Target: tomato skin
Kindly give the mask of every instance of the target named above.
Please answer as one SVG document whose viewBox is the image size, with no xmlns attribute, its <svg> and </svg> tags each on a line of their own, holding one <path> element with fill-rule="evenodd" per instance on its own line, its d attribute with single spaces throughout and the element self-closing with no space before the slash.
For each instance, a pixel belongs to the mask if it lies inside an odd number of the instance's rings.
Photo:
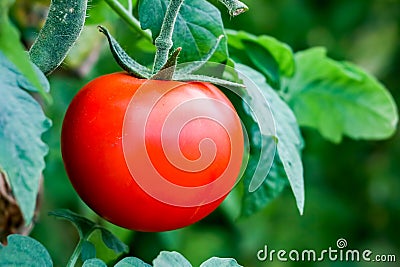
<svg viewBox="0 0 400 267">
<path fill-rule="evenodd" d="M 124 154 L 123 133 L 123 125 L 127 110 L 133 97 L 138 90 L 147 80 L 137 79 L 123 73 L 115 73 L 96 78 L 80 90 L 71 103 L 64 118 L 61 139 L 61 147 L 64 164 L 70 180 L 76 191 L 86 204 L 105 219 L 119 226 L 139 231 L 164 231 L 176 229 L 192 224 L 208 215 L 223 201 L 228 192 L 212 202 L 195 206 L 178 206 L 165 203 L 150 195 L 140 187 L 130 171 Z M 235 146 L 240 147 L 236 155 L 232 155 L 230 140 L 223 128 L 201 119 L 186 125 L 179 138 L 179 144 L 185 157 L 194 160 L 199 156 L 198 141 L 210 133 L 218 151 L 210 168 L 198 173 L 185 172 L 169 166 L 168 161 L 164 155 L 160 139 L 160 132 L 162 121 L 175 106 L 183 102 L 198 97 L 213 99 L 223 102 L 233 108 L 228 99 L 213 84 L 197 83 L 182 83 L 167 94 L 153 108 L 146 125 L 146 146 L 151 160 L 162 175 L 168 176 L 170 182 L 184 186 L 194 187 L 210 183 L 224 171 L 231 157 L 235 158 L 233 184 L 239 175 L 243 153 L 243 136 L 239 116 L 232 118 L 231 131 L 235 133 L 235 140 L 239 140 Z M 179 82 L 167 81 L 155 81 L 156 85 L 163 86 Z M 135 167 L 136 162 L 129 162 Z"/>
</svg>

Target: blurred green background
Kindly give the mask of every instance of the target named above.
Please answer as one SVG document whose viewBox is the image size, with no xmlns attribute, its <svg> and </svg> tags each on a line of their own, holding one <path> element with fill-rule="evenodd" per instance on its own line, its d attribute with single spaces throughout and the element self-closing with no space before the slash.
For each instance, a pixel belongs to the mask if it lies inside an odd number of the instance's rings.
<svg viewBox="0 0 400 267">
<path fill-rule="evenodd" d="M 124 48 L 128 49 L 131 55 L 140 61 L 149 64 L 152 59 L 153 48 L 136 33 L 126 26 L 103 1 L 93 0 L 86 27 L 80 39 L 61 68 L 50 77 L 53 105 L 46 107 L 46 113 L 53 121 L 53 128 L 44 137 L 50 147 L 45 174 L 45 187 L 40 216 L 32 235 L 48 248 L 56 266 L 65 266 L 77 240 L 75 229 L 69 224 L 47 216 L 47 212 L 59 208 L 68 208 L 106 225 L 131 247 L 131 254 L 150 263 L 161 250 L 175 250 L 181 253 L 195 266 L 212 256 L 236 258 L 242 266 L 398 266 L 398 263 L 332 262 L 303 263 L 285 262 L 259 262 L 255 254 L 266 245 L 271 249 L 299 250 L 312 249 L 320 251 L 329 247 L 336 248 L 337 239 L 346 238 L 349 249 L 369 249 L 376 254 L 396 254 L 399 263 L 400 257 L 400 132 L 387 141 L 374 142 L 358 141 L 345 139 L 339 146 L 326 141 L 314 130 L 302 129 L 306 145 L 303 155 L 305 172 L 306 202 L 304 216 L 299 216 L 294 198 L 289 188 L 264 210 L 249 218 L 236 219 L 234 215 L 236 202 L 231 198 L 214 213 L 202 221 L 184 229 L 163 233 L 136 233 L 113 226 L 101 220 L 80 201 L 70 184 L 64 170 L 60 152 L 60 131 L 64 113 L 71 99 L 86 82 L 99 75 L 120 70 L 111 57 L 104 39 L 94 27 L 99 23 L 108 25 Z M 377 77 L 393 94 L 399 106 L 400 104 L 400 0 L 247 0 L 250 11 L 236 18 L 230 18 L 225 8 L 215 0 L 211 0 L 221 9 L 226 28 L 245 30 L 255 34 L 267 34 L 287 43 L 296 51 L 313 46 L 326 46 L 330 56 L 336 59 L 353 61 Z M 17 0 L 13 9 L 12 18 L 21 31 L 23 41 L 28 48 L 45 19 L 48 1 Z M 92 240 L 97 243 L 98 256 L 106 260 L 115 259 L 116 255 L 99 243 L 99 236 L 95 235 Z"/>
</svg>

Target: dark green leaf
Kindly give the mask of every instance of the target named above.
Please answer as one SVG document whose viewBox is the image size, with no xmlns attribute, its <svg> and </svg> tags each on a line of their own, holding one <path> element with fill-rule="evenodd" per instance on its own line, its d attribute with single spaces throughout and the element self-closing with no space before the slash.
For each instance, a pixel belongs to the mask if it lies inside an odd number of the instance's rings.
<svg viewBox="0 0 400 267">
<path fill-rule="evenodd" d="M 97 226 L 95 223 L 82 216 L 71 211 L 66 209 L 61 209 L 55 211 L 49 212 L 49 215 L 57 217 L 68 221 L 72 223 L 77 229 L 81 238 L 87 238 L 93 231 Z"/>
<path fill-rule="evenodd" d="M 96 259 L 90 259 L 86 260 L 82 266 L 83 267 L 107 267 L 107 266 L 102 260 L 98 259 L 94 258 Z"/>
<path fill-rule="evenodd" d="M 273 200 L 279 195 L 288 184 L 288 179 L 283 165 L 280 160 L 278 155 L 275 155 L 274 161 L 272 166 L 269 172 L 267 177 L 260 187 L 254 192 L 247 192 L 243 195 L 242 206 L 242 216 L 249 216 L 263 209 Z M 245 187 L 247 189 L 250 185 L 250 179 L 243 179 Z M 252 169 L 256 167 L 251 166 Z M 254 164 L 253 162 L 248 164 Z"/>
<path fill-rule="evenodd" d="M 108 230 L 102 227 L 98 229 L 100 230 L 102 235 L 102 239 L 105 245 L 109 248 L 113 250 L 118 254 L 123 252 L 127 252 L 129 251 L 129 247 L 121 241 L 113 234 Z"/>
<path fill-rule="evenodd" d="M 38 102 L 30 95 L 22 89 L 30 89 L 34 88 L 31 84 L 25 77 L 0 51 L 0 160 L 0 169 L 4 174 L 22 211 L 24 218 L 28 224 L 31 220 L 34 212 L 41 174 L 45 166 L 44 157 L 47 153 L 48 149 L 41 139 L 41 134 L 50 127 L 50 122 L 45 116 Z"/>
<path fill-rule="evenodd" d="M 51 258 L 49 254 L 44 246 L 34 239 L 29 237 L 18 235 L 11 235 L 7 237 L 8 242 L 8 246 L 0 246 L 0 266 L 5 267 L 21 266 L 28 267 L 49 267 L 53 266 Z"/>
<path fill-rule="evenodd" d="M 102 240 L 107 247 L 113 250 L 118 254 L 124 252 L 128 252 L 128 246 L 121 241 L 107 229 L 69 210 L 63 209 L 58 210 L 48 213 L 50 215 L 64 219 L 70 221 L 77 229 L 81 238 L 86 239 L 90 236 L 93 231 L 97 229 L 101 231 Z"/>
<path fill-rule="evenodd" d="M 117 263 L 114 267 L 150 267 L 152 266 L 135 257 L 126 257 Z"/>
<path fill-rule="evenodd" d="M 239 72 L 245 75 L 249 79 L 243 79 L 245 84 L 248 88 L 254 86 L 250 82 L 255 83 L 261 90 L 270 105 L 276 129 L 276 135 L 278 140 L 277 147 L 278 155 L 282 163 L 296 200 L 299 211 L 302 214 L 304 207 L 304 190 L 303 169 L 300 152 L 303 146 L 303 142 L 295 116 L 289 107 L 267 83 L 263 75 L 247 66 L 238 63 L 235 67 Z M 264 182 L 269 179 L 267 178 Z"/>
<path fill-rule="evenodd" d="M 178 267 L 176 266 L 183 267 L 192 267 L 192 266 L 180 253 L 176 252 L 172 252 L 162 251 L 153 262 L 154 267 Z"/>
<path fill-rule="evenodd" d="M 381 139 L 389 137 L 395 132 L 398 120 L 397 108 L 393 99 L 389 92 L 373 77 L 354 65 L 349 63 L 335 61 L 327 57 L 325 48 L 313 48 L 296 54 L 296 72 L 294 77 L 286 81 L 285 91 L 289 105 L 293 108 L 300 125 L 316 128 L 325 138 L 334 142 L 340 142 L 343 135 L 358 139 Z"/>
<path fill-rule="evenodd" d="M 26 90 L 37 91 L 44 95 L 44 92 L 49 90 L 48 82 L 41 71 L 30 61 L 28 53 L 25 50 L 20 42 L 20 37 L 18 32 L 14 26 L 10 22 L 8 18 L 8 10 L 13 1 L 1 1 L 0 8 L 0 52 L 9 60 L 19 76 L 23 76 L 21 87 Z"/>
<path fill-rule="evenodd" d="M 225 34 L 220 12 L 215 6 L 204 0 L 186 0 L 181 7 L 175 26 L 173 36 L 174 48 L 183 47 L 180 56 L 180 62 L 187 62 L 199 60 L 206 55 L 217 41 L 220 35 Z M 159 34 L 169 0 L 139 0 L 139 16 L 142 29 L 151 29 L 154 41 Z M 221 62 L 226 60 L 228 55 L 227 48 L 227 43 L 224 38 L 220 43 L 219 47 L 211 59 L 212 61 Z"/>
<path fill-rule="evenodd" d="M 81 258 L 83 262 L 89 259 L 95 258 L 96 256 L 96 250 L 94 245 L 89 241 L 84 240 L 82 244 L 81 254 Z"/>
<path fill-rule="evenodd" d="M 223 258 L 213 257 L 209 259 L 201 264 L 200 267 L 242 267 L 242 266 L 238 264 L 236 260 L 231 258 Z"/>
</svg>

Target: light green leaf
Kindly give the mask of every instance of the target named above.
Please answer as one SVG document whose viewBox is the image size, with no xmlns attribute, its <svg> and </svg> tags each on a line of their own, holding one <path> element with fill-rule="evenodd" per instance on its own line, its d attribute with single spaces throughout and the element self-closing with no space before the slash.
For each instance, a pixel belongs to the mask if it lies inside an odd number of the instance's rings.
<svg viewBox="0 0 400 267">
<path fill-rule="evenodd" d="M 126 257 L 117 263 L 114 267 L 150 267 L 152 266 L 135 257 Z"/>
<path fill-rule="evenodd" d="M 26 223 L 30 223 L 34 212 L 41 174 L 45 166 L 44 157 L 47 153 L 48 149 L 45 143 L 41 140 L 41 136 L 50 126 L 50 122 L 45 116 L 39 103 L 28 93 L 21 89 L 30 88 L 34 88 L 21 72 L 10 62 L 4 54 L 0 51 L 0 158 L 0 171 L 4 173 L 8 182 L 11 186 L 12 191 L 20 207 Z"/>
<path fill-rule="evenodd" d="M 183 267 L 192 267 L 192 266 L 180 253 L 176 252 L 172 252 L 162 251 L 153 262 L 154 267 L 178 267 L 176 266 Z"/>
<path fill-rule="evenodd" d="M 20 38 L 19 33 L 15 27 L 11 23 L 8 18 L 8 12 L 9 8 L 14 1 L 0 1 L 0 51 L 12 64 L 17 71 L 19 75 L 26 78 L 22 79 L 23 83 L 19 85 L 24 89 L 38 92 L 45 96 L 45 92 L 48 92 L 49 88 L 47 80 L 42 72 L 31 62 L 28 54 L 20 42 Z"/>
<path fill-rule="evenodd" d="M 245 65 L 240 64 L 236 64 L 235 68 L 240 72 L 247 76 L 250 80 L 245 80 L 244 83 L 247 87 L 253 86 L 248 84 L 251 81 L 257 85 L 261 89 L 269 103 L 275 123 L 276 129 L 276 135 L 278 140 L 277 147 L 277 151 L 279 158 L 282 163 L 288 179 L 296 200 L 297 206 L 301 214 L 303 213 L 304 205 L 304 189 L 303 168 L 301 158 L 301 150 L 303 146 L 303 142 L 295 116 L 289 107 L 267 83 L 263 75 Z"/>
<path fill-rule="evenodd" d="M 238 264 L 236 260 L 231 258 L 223 258 L 213 257 L 209 259 L 201 264 L 200 267 L 242 267 L 242 266 Z"/>
<path fill-rule="evenodd" d="M 49 254 L 44 246 L 34 239 L 26 236 L 16 235 L 9 235 L 7 239 L 8 241 L 8 246 L 2 246 L 0 242 L 0 266 L 7 267 L 19 266 L 30 267 L 52 267 L 53 265 L 51 258 Z"/>
<path fill-rule="evenodd" d="M 287 101 L 294 111 L 300 125 L 316 128 L 325 138 L 334 142 L 340 142 L 344 135 L 357 139 L 381 139 L 388 138 L 395 132 L 398 120 L 397 108 L 392 97 L 382 84 L 373 77 L 351 63 L 334 61 L 326 56 L 326 50 L 322 48 L 315 48 L 296 53 L 296 72 L 293 78 L 287 80 L 285 84 L 285 92 L 287 96 Z"/>
<path fill-rule="evenodd" d="M 220 35 L 224 35 L 224 28 L 220 12 L 215 6 L 204 0 L 185 0 L 178 15 L 173 35 L 173 41 L 174 43 L 173 50 L 179 47 L 183 47 L 180 56 L 180 63 L 200 60 L 214 45 Z M 139 0 L 139 17 L 142 29 L 151 29 L 154 41 L 159 34 L 169 0 Z M 225 37 L 220 43 L 219 47 L 214 54 L 211 60 L 217 62 L 226 61 L 228 53 L 227 48 L 227 43 Z"/>
<path fill-rule="evenodd" d="M 289 77 L 293 75 L 295 67 L 293 53 L 291 48 L 287 44 L 283 43 L 272 37 L 267 35 L 255 36 L 249 33 L 242 31 L 227 30 L 228 43 L 231 54 L 235 56 L 234 60 L 252 65 L 259 71 L 264 74 L 267 78 L 275 84 L 279 84 L 280 76 L 284 76 Z M 235 54 L 234 51 L 238 51 Z"/>
<path fill-rule="evenodd" d="M 107 267 L 107 266 L 102 260 L 95 258 L 94 259 L 90 259 L 86 260 L 82 266 L 83 267 Z"/>
</svg>

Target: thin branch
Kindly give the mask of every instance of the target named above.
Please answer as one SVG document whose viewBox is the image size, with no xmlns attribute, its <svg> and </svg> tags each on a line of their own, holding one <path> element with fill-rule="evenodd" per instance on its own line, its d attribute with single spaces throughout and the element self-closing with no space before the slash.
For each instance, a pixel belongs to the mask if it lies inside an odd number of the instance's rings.
<svg viewBox="0 0 400 267">
<path fill-rule="evenodd" d="M 140 22 L 133 16 L 131 12 L 130 12 L 117 0 L 105 0 L 105 1 L 122 19 L 130 26 L 136 31 L 141 34 L 144 38 L 151 42 L 153 42 L 152 38 L 151 33 L 149 30 L 145 30 L 141 29 Z"/>
</svg>

